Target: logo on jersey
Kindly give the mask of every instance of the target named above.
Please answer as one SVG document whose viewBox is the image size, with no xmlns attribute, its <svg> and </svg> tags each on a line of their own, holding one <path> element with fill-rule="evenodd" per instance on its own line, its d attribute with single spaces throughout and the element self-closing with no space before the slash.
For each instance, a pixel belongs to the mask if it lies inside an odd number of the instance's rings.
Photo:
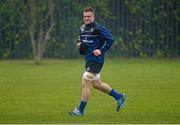
<svg viewBox="0 0 180 125">
<path fill-rule="evenodd" d="M 90 32 L 94 32 L 94 28 L 92 28 L 91 27 Z"/>
<path fill-rule="evenodd" d="M 82 40 L 84 43 L 93 43 L 93 40 L 87 40 L 86 39 Z"/>
</svg>

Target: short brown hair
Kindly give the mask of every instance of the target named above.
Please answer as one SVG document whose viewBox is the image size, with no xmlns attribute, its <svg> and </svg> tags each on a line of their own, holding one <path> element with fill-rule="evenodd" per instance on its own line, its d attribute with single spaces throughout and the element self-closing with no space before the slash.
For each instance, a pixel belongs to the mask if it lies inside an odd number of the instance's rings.
<svg viewBox="0 0 180 125">
<path fill-rule="evenodd" d="M 91 7 L 85 7 L 84 10 L 84 12 L 93 12 L 94 14 L 94 9 Z"/>
</svg>

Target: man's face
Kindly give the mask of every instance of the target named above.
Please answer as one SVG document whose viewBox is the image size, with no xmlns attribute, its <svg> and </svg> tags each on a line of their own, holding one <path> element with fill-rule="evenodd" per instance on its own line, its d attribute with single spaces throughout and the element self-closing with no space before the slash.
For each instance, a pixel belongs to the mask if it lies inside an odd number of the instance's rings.
<svg viewBox="0 0 180 125">
<path fill-rule="evenodd" d="M 84 12 L 83 15 L 84 22 L 86 25 L 92 23 L 94 20 L 94 16 L 93 12 L 89 11 L 90 12 Z"/>
</svg>

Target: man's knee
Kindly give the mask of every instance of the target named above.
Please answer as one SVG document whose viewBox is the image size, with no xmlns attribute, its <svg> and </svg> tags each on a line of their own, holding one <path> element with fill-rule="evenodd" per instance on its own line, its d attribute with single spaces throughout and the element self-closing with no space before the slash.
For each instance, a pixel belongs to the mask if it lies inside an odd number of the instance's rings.
<svg viewBox="0 0 180 125">
<path fill-rule="evenodd" d="M 90 86 L 90 81 L 83 78 L 82 81 L 82 88 L 89 88 Z"/>
<path fill-rule="evenodd" d="M 93 88 L 98 89 L 99 89 L 99 85 L 97 84 L 92 84 L 93 86 Z"/>
<path fill-rule="evenodd" d="M 92 82 L 93 88 L 98 89 L 101 87 L 101 82 L 98 80 L 96 80 Z"/>
</svg>

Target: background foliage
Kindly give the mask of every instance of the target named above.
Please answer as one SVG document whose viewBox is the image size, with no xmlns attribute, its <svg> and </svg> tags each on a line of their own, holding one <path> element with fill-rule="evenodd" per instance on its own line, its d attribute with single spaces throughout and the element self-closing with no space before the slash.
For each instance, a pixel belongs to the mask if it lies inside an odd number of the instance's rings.
<svg viewBox="0 0 180 125">
<path fill-rule="evenodd" d="M 158 1 L 150 0 L 103 0 L 76 0 L 78 1 L 70 0 L 53 0 L 54 7 L 53 18 L 55 22 L 55 25 L 51 32 L 50 36 L 45 46 L 44 53 L 44 57 L 49 58 L 77 58 L 79 55 L 76 47 L 75 46 L 77 35 L 78 35 L 79 27 L 82 23 L 82 14 L 83 8 L 87 6 L 91 6 L 95 8 L 96 12 L 96 20 L 101 23 L 107 26 L 112 32 L 116 40 L 108 56 L 112 57 L 113 56 L 117 57 L 122 56 L 145 57 L 178 57 L 180 54 L 180 1 L 176 0 L 156 0 Z M 20 58 L 33 58 L 32 47 L 30 41 L 30 37 L 28 33 L 28 25 L 31 25 L 29 21 L 24 22 L 22 18 L 18 13 L 12 6 L 12 1 L 5 0 L 1 0 L 0 3 L 0 59 L 4 59 L 11 58 L 15 59 Z M 45 6 L 49 0 L 41 0 L 43 1 L 36 5 L 40 13 L 43 10 L 45 16 L 47 14 Z M 16 6 L 21 10 L 28 9 L 23 4 L 28 4 L 30 0 L 15 0 L 19 3 Z M 48 27 L 50 23 L 46 22 L 45 26 Z M 33 18 L 31 17 L 27 17 L 28 19 Z M 25 15 L 28 16 L 29 12 Z M 40 18 L 42 15 L 39 15 Z"/>
</svg>

